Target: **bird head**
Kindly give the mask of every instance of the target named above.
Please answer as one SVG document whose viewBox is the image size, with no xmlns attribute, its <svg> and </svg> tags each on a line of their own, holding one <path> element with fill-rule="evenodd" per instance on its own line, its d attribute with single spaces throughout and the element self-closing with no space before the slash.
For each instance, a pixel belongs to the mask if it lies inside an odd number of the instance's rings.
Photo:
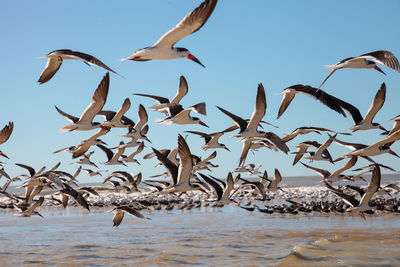
<svg viewBox="0 0 400 267">
<path fill-rule="evenodd" d="M 188 59 L 193 61 L 197 63 L 203 67 L 205 68 L 205 67 L 195 56 L 190 53 L 188 49 L 180 47 L 176 47 L 178 48 L 175 48 L 178 53 L 181 57 L 187 57 Z"/>
</svg>

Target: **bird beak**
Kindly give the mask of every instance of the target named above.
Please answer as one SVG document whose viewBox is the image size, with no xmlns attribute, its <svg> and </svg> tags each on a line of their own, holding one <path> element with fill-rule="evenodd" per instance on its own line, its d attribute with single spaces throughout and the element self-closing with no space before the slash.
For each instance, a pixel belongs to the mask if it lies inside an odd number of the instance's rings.
<svg viewBox="0 0 400 267">
<path fill-rule="evenodd" d="M 147 137 L 144 139 L 150 143 L 152 143 Z"/>
<path fill-rule="evenodd" d="M 385 73 L 384 73 L 376 64 L 374 68 L 374 69 L 384 74 L 385 75 L 387 74 Z"/>
<path fill-rule="evenodd" d="M 190 53 L 187 57 L 188 59 L 193 61 L 197 63 L 203 67 L 205 68 L 205 67 L 196 57 L 191 54 Z"/>
<path fill-rule="evenodd" d="M 389 150 L 389 154 L 391 154 L 395 156 L 400 158 L 400 156 L 396 154 L 393 150 Z"/>
<path fill-rule="evenodd" d="M 228 149 L 230 148 L 227 148 L 225 145 L 224 148 L 225 149 L 230 152 L 232 152 Z"/>
<path fill-rule="evenodd" d="M 199 120 L 199 124 L 208 128 L 210 127 L 204 123 L 203 122 Z"/>
<path fill-rule="evenodd" d="M 380 125 L 379 128 L 380 129 L 386 132 L 388 132 L 385 128 Z"/>
<path fill-rule="evenodd" d="M 95 166 L 96 168 L 100 168 L 95 164 L 92 165 Z"/>
<path fill-rule="evenodd" d="M 43 216 L 39 213 L 37 213 L 37 215 L 43 218 L 45 217 Z"/>
<path fill-rule="evenodd" d="M 2 156 L 8 159 L 10 158 L 4 154 L 5 153 L 0 152 L 0 156 Z"/>
<path fill-rule="evenodd" d="M 107 145 L 104 141 L 101 141 L 102 144 Z"/>
</svg>

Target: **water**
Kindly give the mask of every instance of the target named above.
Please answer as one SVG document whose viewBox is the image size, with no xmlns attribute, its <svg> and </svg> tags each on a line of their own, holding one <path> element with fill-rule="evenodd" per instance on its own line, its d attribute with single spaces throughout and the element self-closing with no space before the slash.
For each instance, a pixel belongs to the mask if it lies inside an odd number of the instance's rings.
<svg viewBox="0 0 400 267">
<path fill-rule="evenodd" d="M 54 207 L 41 207 L 40 211 L 46 218 L 34 217 L 26 218 L 14 217 L 11 210 L 0 212 L 0 266 L 37 266 L 60 265 L 89 266 L 145 266 L 199 265 L 210 266 L 274 266 L 278 265 L 283 266 L 374 266 L 400 266 L 400 215 L 371 215 L 365 220 L 355 215 L 347 214 L 326 215 L 321 213 L 301 214 L 297 215 L 265 214 L 257 212 L 249 212 L 231 205 L 220 208 L 203 207 L 199 209 L 164 211 L 141 211 L 145 216 L 149 216 L 153 220 L 143 220 L 126 215 L 120 227 L 112 227 L 112 214 L 107 213 L 108 209 L 94 209 L 89 213 L 79 208 L 69 207 L 66 210 Z"/>
</svg>

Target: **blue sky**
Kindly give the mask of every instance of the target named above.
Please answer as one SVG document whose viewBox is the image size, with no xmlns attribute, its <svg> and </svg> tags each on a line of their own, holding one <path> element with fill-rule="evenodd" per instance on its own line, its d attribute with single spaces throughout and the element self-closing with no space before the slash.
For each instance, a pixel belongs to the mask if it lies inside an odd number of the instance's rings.
<svg viewBox="0 0 400 267">
<path fill-rule="evenodd" d="M 14 163 L 25 163 L 37 169 L 43 166 L 50 167 L 61 160 L 61 170 L 73 172 L 78 166 L 70 165 L 71 157 L 66 153 L 52 154 L 57 149 L 75 144 L 89 137 L 93 132 L 60 133 L 59 129 L 68 122 L 56 112 L 54 105 L 78 117 L 90 102 L 90 98 L 105 72 L 102 68 L 90 67 L 78 61 L 65 61 L 53 79 L 40 86 L 37 81 L 46 63 L 46 59 L 37 59 L 53 50 L 66 48 L 94 55 L 127 79 L 111 74 L 109 95 L 104 109 L 118 110 L 124 99 L 129 96 L 133 105 L 126 115 L 136 121 L 139 103 L 148 108 L 154 101 L 131 94 L 142 93 L 173 97 L 179 84 L 179 76 L 184 75 L 188 79 L 189 93 L 181 103 L 186 107 L 203 101 L 207 102 L 207 117 L 199 116 L 211 129 L 196 125 L 158 125 L 154 121 L 164 115 L 149 111 L 149 138 L 153 141 L 138 158 L 142 165 L 125 167 L 100 167 L 111 171 L 122 169 L 135 173 L 141 171 L 146 175 L 164 172 L 162 168 L 152 168 L 158 161 L 141 159 L 151 148 L 174 148 L 177 143 L 177 134 L 187 130 L 211 132 L 220 131 L 231 125 L 231 120 L 214 107 L 218 105 L 242 117 L 250 117 L 253 110 L 257 85 L 261 81 L 266 89 L 267 99 L 266 120 L 281 128 L 266 128 L 281 136 L 300 126 L 317 126 L 343 131 L 351 127 L 354 123 L 304 95 L 298 95 L 281 118 L 275 120 L 281 99 L 276 93 L 289 86 L 300 83 L 317 87 L 329 72 L 323 65 L 333 64 L 344 58 L 378 50 L 389 50 L 399 57 L 400 42 L 398 13 L 400 6 L 399 1 L 276 1 L 256 0 L 246 1 L 219 1 L 214 12 L 202 29 L 178 42 L 176 46 L 186 47 L 205 65 L 206 69 L 186 59 L 140 62 L 118 61 L 136 50 L 153 44 L 165 33 L 203 1 L 197 0 L 150 0 L 144 1 L 69 1 L 67 5 L 57 1 L 9 1 L 3 4 L 0 13 L 2 44 L 0 69 L 2 86 L 0 128 L 12 120 L 16 125 L 10 140 L 1 145 L 0 149 L 10 157 L 5 168 L 12 176 L 23 173 Z M 393 123 L 383 121 L 399 114 L 398 101 L 400 94 L 400 74 L 384 66 L 387 77 L 373 70 L 339 70 L 323 86 L 324 90 L 356 106 L 365 114 L 382 82 L 387 84 L 387 98 L 385 104 L 374 120 L 391 129 Z M 261 164 L 271 175 L 275 167 L 285 176 L 314 174 L 299 164 L 292 168 L 293 156 L 262 149 L 254 156 L 250 153 L 246 163 Z M 220 138 L 232 151 L 217 150 L 218 156 L 213 162 L 220 165 L 213 174 L 223 177 L 238 164 L 241 145 L 228 134 Z M 351 142 L 371 144 L 382 138 L 376 129 L 341 138 Z M 189 136 L 187 140 L 193 154 L 205 157 L 213 151 L 201 151 L 202 140 L 196 136 Z M 111 146 L 118 144 L 126 130 L 114 129 L 102 139 Z M 290 146 L 306 140 L 326 141 L 327 135 L 310 134 L 291 141 Z M 396 168 L 400 159 L 387 155 L 381 155 L 376 160 Z M 330 149 L 334 159 L 347 152 L 344 148 L 334 145 Z M 95 147 L 96 152 L 93 158 L 96 162 L 106 161 L 105 154 Z M 313 166 L 333 170 L 343 164 L 333 165 L 317 162 Z M 85 182 L 94 180 L 81 174 L 79 180 Z M 400 155 L 400 147 L 396 142 L 392 147 Z"/>
</svg>

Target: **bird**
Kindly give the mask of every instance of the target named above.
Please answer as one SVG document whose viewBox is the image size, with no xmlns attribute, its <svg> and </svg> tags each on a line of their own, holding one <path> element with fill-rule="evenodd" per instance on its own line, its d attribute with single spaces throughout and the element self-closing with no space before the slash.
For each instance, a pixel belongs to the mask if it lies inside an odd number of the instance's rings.
<svg viewBox="0 0 400 267">
<path fill-rule="evenodd" d="M 274 173 L 274 180 L 270 181 L 270 182 L 267 187 L 267 190 L 271 192 L 274 192 L 280 189 L 282 190 L 281 187 L 278 186 L 281 181 L 282 181 L 282 177 L 278 169 L 275 168 Z M 266 172 L 265 175 L 266 177 L 264 177 L 265 179 L 267 178 Z"/>
<path fill-rule="evenodd" d="M 94 171 L 90 169 L 84 169 L 82 170 L 86 171 L 88 176 L 98 176 L 96 175 L 102 176 L 101 172 L 103 171 L 99 170 L 100 171 Z"/>
<path fill-rule="evenodd" d="M 135 93 L 134 95 L 142 96 L 151 98 L 155 100 L 159 104 L 148 107 L 154 111 L 164 113 L 169 116 L 171 116 L 170 108 L 174 107 L 172 106 L 180 105 L 179 103 L 182 99 L 188 92 L 188 86 L 186 78 L 184 76 L 180 76 L 180 83 L 176 94 L 170 102 L 169 99 L 164 97 L 146 94 Z"/>
<path fill-rule="evenodd" d="M 325 185 L 332 191 L 341 197 L 342 197 L 344 201 L 348 202 L 352 207 L 347 209 L 347 211 L 353 212 L 357 211 L 360 216 L 365 219 L 363 212 L 368 211 L 373 209 L 368 205 L 373 196 L 378 190 L 380 187 L 381 177 L 381 173 L 380 168 L 378 164 L 373 165 L 372 175 L 371 179 L 369 183 L 366 191 L 360 200 L 360 202 L 353 197 L 346 194 L 339 190 L 334 188 L 328 184 Z"/>
<path fill-rule="evenodd" d="M 232 137 L 241 137 L 245 138 L 258 137 L 263 137 L 267 138 L 266 133 L 262 131 L 258 131 L 257 128 L 260 122 L 264 116 L 266 111 L 266 99 L 264 87 L 262 83 L 259 83 L 258 85 L 255 105 L 253 113 L 249 122 L 234 114 L 218 106 L 216 107 L 222 112 L 233 120 L 234 123 L 240 127 L 240 132 Z"/>
<path fill-rule="evenodd" d="M 102 116 L 106 119 L 105 120 L 102 124 L 103 127 L 108 126 L 106 127 L 123 128 L 128 128 L 132 129 L 135 125 L 135 123 L 130 119 L 123 115 L 129 110 L 129 109 L 131 105 L 130 99 L 126 98 L 123 103 L 121 107 L 117 112 L 106 110 L 101 110 L 96 114 Z"/>
<path fill-rule="evenodd" d="M 77 203 L 86 209 L 90 212 L 90 210 L 89 206 L 87 202 L 81 193 L 71 187 L 67 185 L 65 185 L 65 188 L 61 190 L 60 191 L 60 192 L 63 196 L 63 203 L 65 204 L 64 207 L 66 206 L 66 203 L 68 203 L 68 197 L 66 196 L 70 196 L 74 198 Z"/>
<path fill-rule="evenodd" d="M 122 159 L 122 161 L 127 162 L 132 162 L 136 163 L 140 165 L 140 163 L 135 159 L 134 158 L 135 156 L 143 151 L 144 147 L 144 142 L 141 142 L 137 149 L 134 152 L 127 156 L 125 155 L 121 155 Z"/>
<path fill-rule="evenodd" d="M 94 151 L 84 154 L 82 158 L 81 158 L 77 161 L 72 162 L 72 163 L 83 164 L 93 166 L 97 168 L 99 167 L 96 164 L 90 160 L 90 156 L 95 152 Z"/>
<path fill-rule="evenodd" d="M 114 210 L 109 211 L 109 213 L 114 213 L 113 220 L 113 227 L 118 227 L 121 223 L 124 217 L 124 214 L 127 213 L 133 216 L 140 218 L 145 218 L 149 220 L 151 220 L 152 219 L 144 216 L 134 208 L 124 205 L 122 206 L 118 206 L 113 209 Z"/>
<path fill-rule="evenodd" d="M 147 141 L 151 143 L 151 142 L 147 137 L 146 135 L 149 129 L 149 127 L 147 123 L 142 129 L 140 132 L 140 136 L 135 133 L 128 132 L 127 134 L 122 135 L 122 137 L 130 138 L 132 139 L 128 142 L 123 144 L 122 146 L 126 148 L 131 147 L 135 147 L 141 144 L 141 142 L 138 142 L 138 140 L 143 138 Z M 119 147 L 118 145 L 117 147 L 110 148 L 113 149 L 115 149 Z"/>
<path fill-rule="evenodd" d="M 178 138 L 178 146 L 179 162 L 178 166 L 172 163 L 167 157 L 162 154 L 157 150 L 153 148 L 153 150 L 158 158 L 164 165 L 173 181 L 173 183 L 168 187 L 163 189 L 160 193 L 165 194 L 167 193 L 182 192 L 199 189 L 199 186 L 192 185 L 190 182 L 191 172 L 192 174 L 193 164 L 192 155 L 188 146 L 184 138 L 179 133 Z"/>
<path fill-rule="evenodd" d="M 293 166 L 299 161 L 300 161 L 304 154 L 306 154 L 308 148 L 311 147 L 319 148 L 321 145 L 321 144 L 315 141 L 304 141 L 306 142 L 302 142 L 297 145 L 293 146 L 296 147 L 298 149 L 296 153 L 295 151 L 295 157 L 292 166 Z M 332 158 L 328 150 L 326 148 L 322 153 L 323 156 L 328 159 L 332 159 Z"/>
<path fill-rule="evenodd" d="M 146 61 L 155 59 L 162 60 L 181 58 L 187 58 L 195 62 L 204 67 L 205 67 L 188 49 L 180 47 L 174 47 L 174 44 L 183 38 L 197 31 L 205 24 L 212 13 L 217 3 L 217 0 L 206 0 L 195 9 L 187 15 L 172 29 L 166 33 L 152 46 L 137 50 L 131 55 L 125 58 L 121 59 L 121 61 L 127 60 L 142 61 Z"/>
<path fill-rule="evenodd" d="M 303 158 L 308 159 L 312 161 L 314 160 L 323 161 L 329 160 L 328 161 L 332 163 L 334 163 L 333 162 L 332 158 L 326 158 L 323 153 L 331 144 L 336 136 L 336 133 L 334 136 L 330 136 L 328 140 L 317 149 L 314 153 L 308 152 L 306 152 L 310 154 L 311 155 Z"/>
<path fill-rule="evenodd" d="M 103 107 L 106 101 L 109 89 L 109 73 L 107 72 L 98 86 L 93 95 L 91 99 L 92 101 L 90 105 L 85 109 L 80 118 L 70 115 L 66 113 L 61 110 L 56 106 L 55 107 L 59 114 L 63 116 L 68 120 L 72 122 L 72 124 L 66 125 L 60 130 L 61 132 L 78 130 L 85 131 L 95 129 L 101 127 L 101 123 L 97 122 L 92 122 L 93 119 Z"/>
<path fill-rule="evenodd" d="M 210 149 L 214 149 L 221 148 L 230 151 L 229 148 L 227 148 L 225 144 L 219 143 L 218 140 L 224 133 L 225 132 L 219 132 L 207 134 L 202 132 L 194 131 L 184 131 L 186 132 L 198 135 L 203 138 L 204 138 L 205 142 L 205 143 L 201 148 L 204 150 Z"/>
<path fill-rule="evenodd" d="M 96 145 L 105 152 L 108 160 L 105 162 L 103 162 L 103 164 L 108 165 L 121 165 L 128 166 L 121 160 L 119 160 L 119 159 L 124 152 L 125 148 L 122 146 L 124 143 L 122 140 L 120 143 L 120 147 L 119 147 L 117 152 L 115 153 L 113 152 L 108 148 L 100 144 Z"/>
<path fill-rule="evenodd" d="M 369 146 L 355 150 L 343 156 L 375 156 L 384 153 L 388 153 L 400 158 L 400 156 L 395 153 L 390 147 L 394 142 L 400 139 L 400 130 L 397 131 L 389 135 L 385 138 Z"/>
<path fill-rule="evenodd" d="M 357 161 L 357 157 L 353 156 L 345 165 L 334 172 L 332 173 L 326 170 L 310 166 L 301 162 L 304 166 L 316 172 L 323 177 L 323 181 L 322 179 L 321 182 L 334 183 L 342 180 L 345 179 L 349 180 L 350 176 L 340 174 L 342 173 L 355 165 Z"/>
<path fill-rule="evenodd" d="M 129 132 L 126 134 L 122 136 L 124 137 L 128 137 L 133 139 L 134 138 L 139 139 L 143 139 L 151 143 L 149 139 L 144 135 L 142 129 L 148 121 L 148 115 L 146 110 L 142 104 L 140 104 L 139 107 L 138 115 L 139 119 L 138 121 L 133 127 L 129 128 Z M 147 134 L 147 129 L 146 132 Z"/>
<path fill-rule="evenodd" d="M 288 87 L 282 90 L 279 94 L 284 94 L 278 111 L 277 120 L 281 117 L 288 107 L 294 98 L 297 93 L 305 94 L 311 97 L 333 110 L 341 114 L 346 118 L 346 114 L 340 106 L 341 100 L 332 95 L 331 95 L 320 89 L 318 89 L 308 85 L 297 84 Z"/>
<path fill-rule="evenodd" d="M 38 216 L 43 217 L 39 212 L 35 210 L 37 208 L 42 205 L 44 201 L 44 197 L 42 195 L 36 202 L 31 205 L 21 204 L 23 205 L 18 205 L 14 204 L 14 207 L 19 210 L 20 213 L 16 214 L 14 214 L 14 216 L 25 217 L 29 217 L 33 215 L 37 215 Z"/>
<path fill-rule="evenodd" d="M 364 54 L 357 57 L 352 57 L 344 59 L 337 63 L 333 65 L 328 65 L 324 67 L 328 68 L 333 70 L 329 74 L 324 80 L 318 88 L 320 88 L 327 80 L 336 70 L 345 68 L 366 69 L 374 69 L 384 74 L 385 74 L 375 63 L 379 63 L 393 69 L 400 72 L 400 66 L 398 61 L 396 57 L 390 51 L 382 50 L 376 51 Z M 371 60 L 367 59 L 373 59 Z"/>
<path fill-rule="evenodd" d="M 386 93 L 386 86 L 383 82 L 381 86 L 376 94 L 372 103 L 367 113 L 363 119 L 358 109 L 351 105 L 349 106 L 343 106 L 343 108 L 350 113 L 355 125 L 349 129 L 354 132 L 360 130 L 365 130 L 378 128 L 385 131 L 387 130 L 378 123 L 372 122 L 372 121 L 377 113 L 382 107 L 385 101 Z"/>
<path fill-rule="evenodd" d="M 95 145 L 100 144 L 106 145 L 106 143 L 100 139 L 97 138 L 101 136 L 102 136 L 109 132 L 110 128 L 106 126 L 105 126 L 100 129 L 100 131 L 87 139 L 81 142 L 75 146 L 72 146 L 60 149 L 52 153 L 58 153 L 64 151 L 66 151 L 72 153 L 72 158 L 76 158 L 81 156 L 87 152 L 91 146 Z"/>
<path fill-rule="evenodd" d="M 0 132 L 0 144 L 2 144 L 6 142 L 8 140 L 12 133 L 13 132 L 14 124 L 13 122 L 9 122 Z M 8 155 L 7 157 L 1 150 L 0 152 L 0 156 L 2 156 L 8 159 Z"/>
<path fill-rule="evenodd" d="M 221 180 L 211 176 L 207 176 L 201 173 L 198 174 L 214 189 L 214 190 L 217 195 L 217 199 L 215 201 L 221 204 L 225 205 L 230 203 L 231 202 L 230 195 L 234 187 L 234 183 L 232 175 L 231 171 L 230 173 L 229 171 L 226 182 L 224 182 Z"/>
<path fill-rule="evenodd" d="M 48 58 L 47 63 L 45 68 L 42 72 L 38 81 L 40 85 L 41 84 L 48 82 L 55 74 L 58 70 L 62 64 L 63 60 L 69 59 L 73 59 L 80 60 L 89 65 L 94 65 L 105 69 L 118 75 L 120 75 L 110 68 L 98 59 L 95 57 L 81 52 L 73 51 L 69 49 L 61 49 L 52 51 L 43 57 L 40 58 Z"/>
<path fill-rule="evenodd" d="M 206 102 L 202 102 L 185 109 L 180 105 L 175 105 L 169 108 L 171 115 L 164 119 L 159 119 L 154 121 L 158 122 L 156 123 L 169 125 L 170 124 L 177 124 L 181 125 L 188 124 L 198 124 L 209 128 L 209 126 L 203 122 L 197 117 L 190 116 L 190 113 L 192 110 L 203 115 L 206 115 Z"/>
<path fill-rule="evenodd" d="M 298 135 L 302 135 L 307 134 L 313 132 L 318 133 L 316 134 L 321 134 L 321 132 L 329 132 L 337 134 L 348 135 L 352 135 L 349 133 L 342 133 L 328 129 L 319 127 L 309 127 L 303 126 L 305 127 L 299 127 L 295 129 L 290 133 L 285 135 L 282 139 L 283 142 L 287 142 L 293 139 Z"/>
</svg>

